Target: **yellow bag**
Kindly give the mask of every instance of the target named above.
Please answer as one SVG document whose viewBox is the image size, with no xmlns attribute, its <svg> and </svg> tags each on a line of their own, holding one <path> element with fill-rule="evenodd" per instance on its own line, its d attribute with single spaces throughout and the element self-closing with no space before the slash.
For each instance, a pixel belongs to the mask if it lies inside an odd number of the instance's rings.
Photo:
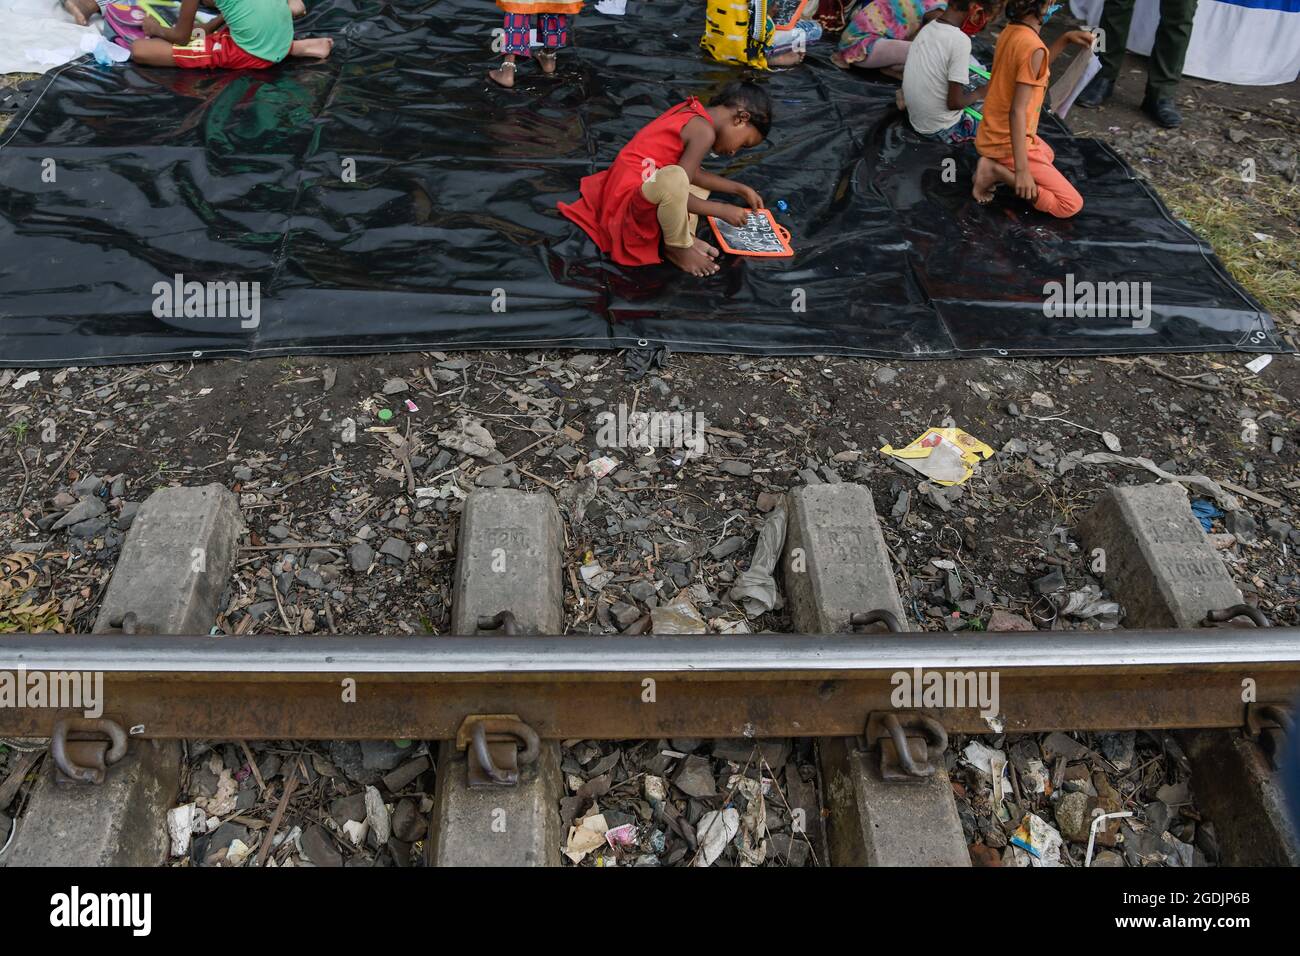
<svg viewBox="0 0 1300 956">
<path fill-rule="evenodd" d="M 767 69 L 766 52 L 770 49 L 775 29 L 767 14 L 768 0 L 707 0 L 706 28 L 700 44 L 712 57 L 721 62 L 736 62 L 762 69 Z"/>
</svg>

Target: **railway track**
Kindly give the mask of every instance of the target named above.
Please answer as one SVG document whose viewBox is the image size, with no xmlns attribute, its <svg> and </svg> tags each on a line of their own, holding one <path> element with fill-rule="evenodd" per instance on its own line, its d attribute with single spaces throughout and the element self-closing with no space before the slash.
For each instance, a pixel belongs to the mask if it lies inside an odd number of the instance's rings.
<svg viewBox="0 0 1300 956">
<path fill-rule="evenodd" d="M 936 634 L 900 631 L 901 607 L 868 493 L 831 490 L 794 495 L 785 571 L 796 625 L 838 620 L 847 632 L 744 635 L 555 636 L 562 622 L 558 514 L 549 497 L 502 491 L 469 499 L 458 545 L 456 625 L 466 636 L 238 637 L 148 633 L 168 630 L 145 611 L 125 617 L 123 588 L 159 588 L 158 568 L 119 571 L 105 600 L 119 633 L 71 636 L 9 635 L 0 640 L 0 672 L 45 675 L 50 684 L 78 673 L 100 681 L 103 713 L 88 721 L 77 706 L 0 706 L 0 737 L 50 739 L 54 761 L 67 777 L 103 777 L 130 747 L 175 740 L 442 740 L 429 861 L 441 864 L 557 862 L 554 810 L 560 793 L 559 741 L 679 738 L 823 738 L 823 777 L 839 780 L 825 798 L 840 829 L 831 862 L 963 864 L 966 850 L 940 758 L 951 734 L 1129 730 L 1218 729 L 1274 738 L 1289 728 L 1288 704 L 1300 697 L 1300 628 L 1271 628 L 1250 608 L 1205 606 L 1228 593 L 1203 552 L 1169 547 L 1170 529 L 1150 548 L 1140 527 L 1112 590 L 1139 596 L 1127 603 L 1148 621 L 1200 619 L 1205 625 L 1122 630 Z M 481 814 L 516 799 L 516 842 L 484 841 Z M 892 844 L 872 832 L 901 830 L 919 820 L 931 836 Z M 202 587 L 188 606 L 170 609 L 174 620 L 192 620 Z M 802 549 L 807 575 L 789 562 Z M 65 792 L 59 813 L 76 813 Z M 221 587 L 219 567 L 207 588 Z M 1174 525 L 1184 517 L 1173 502 Z"/>
</svg>

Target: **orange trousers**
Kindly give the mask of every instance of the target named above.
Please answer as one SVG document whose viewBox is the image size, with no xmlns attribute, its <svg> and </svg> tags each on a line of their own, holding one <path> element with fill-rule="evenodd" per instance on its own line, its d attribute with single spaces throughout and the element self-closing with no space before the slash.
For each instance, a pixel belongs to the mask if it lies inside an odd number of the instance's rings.
<svg viewBox="0 0 1300 956">
<path fill-rule="evenodd" d="M 1028 161 L 1030 172 L 1039 190 L 1033 205 L 1038 210 L 1058 218 L 1071 218 L 1083 208 L 1083 199 L 1075 188 L 1053 164 L 1055 155 L 1051 147 L 1044 141 L 1035 136 L 1028 150 Z M 998 162 L 1014 171 L 1014 157 L 997 158 Z"/>
</svg>

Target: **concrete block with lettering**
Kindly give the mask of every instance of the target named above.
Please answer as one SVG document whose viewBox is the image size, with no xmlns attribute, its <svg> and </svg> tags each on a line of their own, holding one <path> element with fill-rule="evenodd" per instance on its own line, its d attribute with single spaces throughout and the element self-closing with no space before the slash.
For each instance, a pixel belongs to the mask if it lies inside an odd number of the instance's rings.
<svg viewBox="0 0 1300 956">
<path fill-rule="evenodd" d="M 95 623 L 96 632 L 119 626 L 124 613 L 134 612 L 141 634 L 207 635 L 215 620 L 220 600 L 234 566 L 242 524 L 236 495 L 217 483 L 205 486 L 165 488 L 154 492 L 141 506 L 128 533 Z"/>
<path fill-rule="evenodd" d="M 123 759 L 109 768 L 103 785 L 63 787 L 56 784 L 49 757 L 33 789 L 27 811 L 20 817 L 14 843 L 0 861 L 7 867 L 79 867 L 159 866 L 167 861 L 169 842 L 165 816 L 175 803 L 179 789 L 181 750 L 179 741 L 134 741 Z"/>
<path fill-rule="evenodd" d="M 563 839 L 559 809 L 561 793 L 560 745 L 544 742 L 536 764 L 521 769 L 519 783 L 512 787 L 470 789 L 466 784 L 466 754 L 456 751 L 451 741 L 440 743 L 435 801 L 430 827 L 429 861 L 436 866 L 516 867 L 558 866 Z"/>
<path fill-rule="evenodd" d="M 459 635 L 477 634 L 477 617 L 511 610 L 522 632 L 555 635 L 563 631 L 562 603 L 563 597 L 562 564 L 563 535 L 562 520 L 553 498 L 545 493 L 532 494 L 513 489 L 479 489 L 471 493 L 464 506 L 459 532 L 456 575 L 453 598 L 453 632 Z"/>
<path fill-rule="evenodd" d="M 1152 483 L 1139 486 L 1109 488 L 1078 526 L 1081 538 L 1094 563 L 1099 556 L 1104 560 L 1103 581 L 1126 611 L 1126 626 L 1152 628 L 1197 627 L 1209 611 L 1224 608 L 1243 602 L 1240 593 L 1191 510 L 1188 496 L 1181 485 Z"/>
<path fill-rule="evenodd" d="M 476 635 L 478 618 L 511 611 L 522 633 L 558 635 L 563 631 L 563 525 L 555 500 L 547 493 L 532 494 L 510 489 L 482 489 L 473 491 L 465 503 L 460 526 L 453 604 L 453 631 L 460 635 Z M 559 866 L 562 841 L 558 803 L 562 794 L 559 744 L 543 740 L 536 764 L 521 768 L 519 784 L 509 787 L 469 788 L 466 756 L 446 740 L 440 744 L 427 859 L 435 866 Z M 518 715 L 527 724 L 530 715 Z"/>
<path fill-rule="evenodd" d="M 824 792 L 823 801 L 828 813 L 828 832 L 831 866 L 925 866 L 970 867 L 970 858 L 949 778 L 942 768 L 924 780 L 897 782 L 882 780 L 878 768 L 879 756 L 861 751 L 855 738 L 827 738 L 818 742 Z"/>
<path fill-rule="evenodd" d="M 893 613 L 905 631 L 908 625 L 870 491 L 860 484 L 842 483 L 801 486 L 790 492 L 789 525 L 782 567 L 795 627 L 802 633 L 834 633 L 846 631 L 851 614 L 881 609 Z"/>
</svg>

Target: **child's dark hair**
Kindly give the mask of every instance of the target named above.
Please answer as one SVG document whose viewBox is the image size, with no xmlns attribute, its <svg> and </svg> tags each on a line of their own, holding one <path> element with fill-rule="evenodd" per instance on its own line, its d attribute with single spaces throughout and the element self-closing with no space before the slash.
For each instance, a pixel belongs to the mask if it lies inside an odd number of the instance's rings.
<svg viewBox="0 0 1300 956">
<path fill-rule="evenodd" d="M 771 98 L 763 87 L 752 81 L 739 81 L 728 85 L 712 98 L 709 105 L 743 109 L 749 113 L 749 122 L 756 128 L 763 138 L 767 138 L 771 126 L 773 109 Z"/>
<path fill-rule="evenodd" d="M 1045 0 L 1007 0 L 1005 11 L 1007 20 L 1011 22 L 1016 22 L 1032 14 L 1039 13 Z"/>
</svg>

